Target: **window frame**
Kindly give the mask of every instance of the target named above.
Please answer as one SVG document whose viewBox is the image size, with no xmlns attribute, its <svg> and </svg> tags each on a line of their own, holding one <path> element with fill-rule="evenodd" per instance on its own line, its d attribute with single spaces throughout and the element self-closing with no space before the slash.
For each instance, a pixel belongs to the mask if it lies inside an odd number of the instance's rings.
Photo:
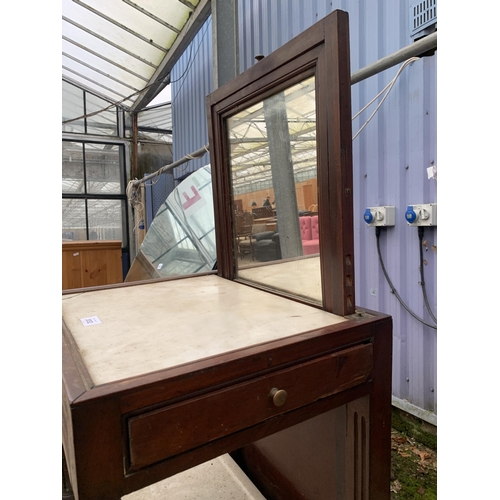
<svg viewBox="0 0 500 500">
<path fill-rule="evenodd" d="M 73 138 L 63 138 L 61 142 L 69 142 L 81 144 L 82 146 L 84 189 L 84 193 L 68 192 L 62 192 L 62 199 L 75 199 L 84 200 L 85 204 L 85 214 L 86 236 L 88 241 L 90 235 L 89 228 L 88 200 L 120 200 L 123 205 L 122 210 L 123 214 L 122 227 L 122 250 L 128 251 L 129 243 L 129 228 L 126 190 L 126 181 L 127 177 L 125 157 L 125 146 L 122 142 L 87 140 L 80 140 Z M 120 193 L 107 194 L 89 193 L 87 191 L 86 148 L 86 144 L 93 144 L 118 146 L 121 174 L 120 185 Z"/>
<path fill-rule="evenodd" d="M 122 136 L 121 129 L 123 129 L 123 125 L 121 123 L 121 113 L 122 109 L 117 105 L 100 96 L 81 87 L 63 78 L 62 82 L 68 85 L 74 86 L 77 90 L 82 92 L 82 102 L 83 110 L 82 115 L 83 131 L 76 131 L 68 132 L 63 130 L 62 134 L 90 135 L 104 138 L 120 137 Z M 115 114 L 116 123 L 115 121 L 116 126 L 113 134 L 99 134 L 94 131 L 90 132 L 88 130 L 88 124 L 87 107 L 88 109 L 87 98 L 88 95 L 108 103 L 115 110 L 111 112 Z"/>
</svg>

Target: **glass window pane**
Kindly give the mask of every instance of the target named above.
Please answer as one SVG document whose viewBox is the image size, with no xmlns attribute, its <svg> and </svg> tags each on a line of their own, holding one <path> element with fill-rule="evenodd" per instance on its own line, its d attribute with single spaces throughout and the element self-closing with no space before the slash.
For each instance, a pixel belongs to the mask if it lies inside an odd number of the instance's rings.
<svg viewBox="0 0 500 500">
<path fill-rule="evenodd" d="M 120 161 L 120 148 L 118 145 L 100 144 L 85 144 L 85 151 L 86 172 L 87 188 L 87 193 L 92 194 L 122 194 L 122 184 L 123 171 Z"/>
<path fill-rule="evenodd" d="M 244 279 L 299 296 L 318 303 L 322 303 L 317 206 L 316 129 L 315 77 L 310 78 L 240 112 L 227 120 L 228 137 L 230 144 L 231 185 L 234 211 L 233 232 L 236 243 L 235 247 L 236 277 Z"/>
<path fill-rule="evenodd" d="M 64 81 L 62 81 L 62 121 L 70 120 L 84 115 L 84 95 L 83 91 L 75 86 Z M 62 132 L 73 133 L 85 133 L 84 122 L 83 117 L 82 119 L 62 124 Z"/>
<path fill-rule="evenodd" d="M 123 241 L 123 229 L 125 217 L 125 202 L 122 200 L 88 200 L 88 214 L 89 236 L 89 240 L 118 240 Z"/>
<path fill-rule="evenodd" d="M 194 244 L 192 238 L 186 233 L 185 228 L 181 225 L 168 207 L 160 216 L 155 218 L 155 223 L 151 225 L 150 229 L 147 234 L 148 240 L 147 244 L 141 246 L 141 249 L 160 275 L 165 277 L 179 275 L 195 273 L 201 270 L 205 270 L 205 261 L 197 248 Z"/>
<path fill-rule="evenodd" d="M 125 133 L 125 137 L 130 138 L 134 137 L 133 136 L 133 125 L 132 114 L 128 112 L 124 112 L 124 119 Z"/>
<path fill-rule="evenodd" d="M 139 256 L 132 265 L 131 270 L 143 279 L 160 276 L 165 277 L 198 273 L 212 270 L 216 261 L 216 249 L 215 238 L 212 184 L 210 166 L 204 166 L 185 179 L 168 197 L 159 209 L 140 247 Z M 144 266 L 142 255 L 151 265 L 152 273 L 148 265 Z"/>
<path fill-rule="evenodd" d="M 62 237 L 63 241 L 74 240 L 87 240 L 85 205 L 85 201 L 80 199 L 62 199 Z"/>
<path fill-rule="evenodd" d="M 62 142 L 62 193 L 84 193 L 84 174 L 83 151 L 83 147 L 81 143 L 77 143 L 65 141 Z"/>
<path fill-rule="evenodd" d="M 203 167 L 192 174 L 179 185 L 172 193 L 167 200 L 167 204 L 175 211 L 181 222 L 188 230 L 195 240 L 199 240 L 206 254 L 205 256 L 208 263 L 212 263 L 212 259 L 215 259 L 216 253 L 213 206 L 213 195 L 211 173 L 209 167 Z"/>
<path fill-rule="evenodd" d="M 115 105 L 105 111 L 92 115 L 91 114 L 109 107 L 111 103 L 89 93 L 86 93 L 87 134 L 106 135 L 117 136 L 117 111 Z"/>
</svg>

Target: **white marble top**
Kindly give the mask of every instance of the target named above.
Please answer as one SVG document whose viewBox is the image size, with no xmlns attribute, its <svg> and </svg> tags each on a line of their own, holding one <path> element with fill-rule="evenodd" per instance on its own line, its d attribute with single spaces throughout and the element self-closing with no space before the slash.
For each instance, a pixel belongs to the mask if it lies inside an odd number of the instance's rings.
<svg viewBox="0 0 500 500">
<path fill-rule="evenodd" d="M 166 368 L 315 329 L 344 321 L 343 317 L 213 275 L 144 284 L 64 295 L 62 303 L 62 315 L 77 344 L 89 372 L 94 381 L 98 385 Z M 84 326 L 81 319 L 96 317 L 101 323 Z"/>
<path fill-rule="evenodd" d="M 284 291 L 297 296 L 307 298 L 321 304 L 322 300 L 320 261 L 319 255 L 317 256 L 307 257 L 286 261 L 277 261 L 272 263 L 272 265 L 259 265 L 250 267 L 240 267 L 238 270 L 238 277 L 256 283 L 260 283 L 275 289 Z"/>
</svg>

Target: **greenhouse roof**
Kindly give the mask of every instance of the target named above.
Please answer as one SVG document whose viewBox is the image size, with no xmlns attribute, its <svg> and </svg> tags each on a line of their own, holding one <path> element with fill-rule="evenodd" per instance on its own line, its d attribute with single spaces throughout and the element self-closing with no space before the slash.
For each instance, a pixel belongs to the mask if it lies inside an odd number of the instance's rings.
<svg viewBox="0 0 500 500">
<path fill-rule="evenodd" d="M 171 69 L 210 13 L 210 0 L 62 0 L 62 75 L 64 79 L 111 101 L 116 102 L 131 110 L 141 110 L 169 83 Z"/>
</svg>

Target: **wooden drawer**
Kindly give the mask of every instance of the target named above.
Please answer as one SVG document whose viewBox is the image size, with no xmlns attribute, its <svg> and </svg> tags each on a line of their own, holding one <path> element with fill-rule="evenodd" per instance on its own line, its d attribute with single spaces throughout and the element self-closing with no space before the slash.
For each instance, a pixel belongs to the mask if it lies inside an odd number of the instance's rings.
<svg viewBox="0 0 500 500">
<path fill-rule="evenodd" d="M 306 405 L 320 399 L 360 384 L 369 379 L 372 368 L 372 344 L 366 344 L 344 350 L 268 374 L 264 376 L 173 405 L 128 418 L 128 442 L 130 461 L 130 470 L 136 470 L 251 426 L 270 418 Z M 270 394 L 274 388 L 286 391 L 286 401 L 278 407 Z"/>
</svg>

